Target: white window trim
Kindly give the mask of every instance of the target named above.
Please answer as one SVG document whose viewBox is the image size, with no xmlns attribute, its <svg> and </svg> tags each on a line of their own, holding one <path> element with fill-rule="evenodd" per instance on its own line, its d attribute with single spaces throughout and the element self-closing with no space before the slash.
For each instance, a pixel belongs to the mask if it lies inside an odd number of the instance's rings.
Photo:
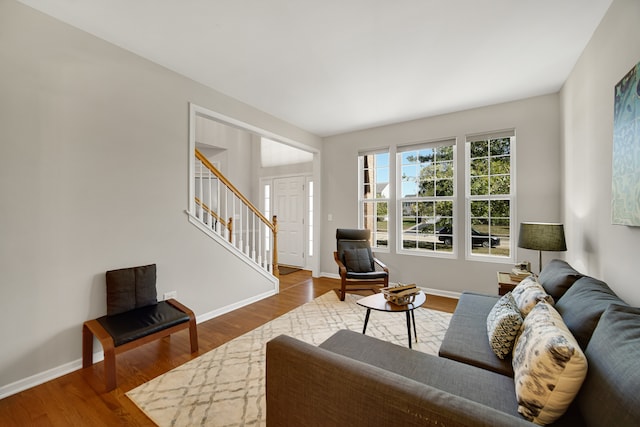
<svg viewBox="0 0 640 427">
<path fill-rule="evenodd" d="M 464 145 L 465 153 L 465 199 L 464 203 L 465 217 L 464 229 L 465 233 L 465 259 L 471 261 L 477 261 L 497 263 L 515 263 L 516 217 L 517 219 L 516 210 L 517 202 L 516 161 L 517 137 L 515 129 L 477 134 L 471 134 L 466 136 Z M 510 158 L 511 162 L 510 173 L 510 185 L 511 191 L 509 197 L 502 197 L 509 199 L 511 208 L 510 213 L 510 220 L 509 233 L 510 237 L 509 252 L 510 256 L 506 257 L 494 255 L 476 254 L 472 253 L 471 239 L 466 238 L 471 233 L 470 226 L 471 221 L 470 202 L 471 198 L 470 191 L 470 142 L 484 139 L 506 137 L 514 137 L 511 143 L 510 148 Z M 490 196 L 474 196 L 475 200 L 486 198 L 488 201 L 494 198 Z"/>
<path fill-rule="evenodd" d="M 392 218 L 390 205 L 394 199 L 395 195 L 391 193 L 393 185 L 392 179 L 394 179 L 391 174 L 395 172 L 393 169 L 391 158 L 395 155 L 391 147 L 383 147 L 359 152 L 357 157 L 358 165 L 357 194 L 358 228 L 366 228 L 363 221 L 364 215 L 364 204 L 365 200 L 361 196 L 361 191 L 363 183 L 363 170 L 364 166 L 362 162 L 363 157 L 367 155 L 384 154 L 389 154 L 389 185 L 390 193 L 388 198 L 375 198 L 370 200 L 378 202 L 387 202 L 388 221 L 387 242 L 387 247 L 380 247 L 375 244 L 375 237 L 370 247 L 376 252 L 383 253 L 390 253 L 392 243 L 391 222 Z M 372 234 L 375 234 L 375 230 L 372 230 Z"/>
<path fill-rule="evenodd" d="M 395 181 L 395 228 L 396 244 L 395 249 L 397 254 L 415 256 L 436 258 L 455 259 L 458 257 L 457 233 L 456 230 L 458 206 L 457 185 L 458 164 L 457 160 L 458 142 L 456 137 L 440 138 L 440 139 L 415 143 L 398 145 L 395 154 L 395 173 L 393 177 Z M 402 172 L 401 157 L 401 153 L 415 148 L 428 147 L 434 147 L 448 145 L 452 141 L 453 149 L 453 163 L 454 167 L 453 184 L 453 196 L 447 198 L 453 202 L 452 224 L 454 225 L 452 238 L 454 243 L 452 252 L 443 252 L 424 250 L 411 250 L 402 248 L 403 237 L 402 218 L 402 203 L 405 201 L 402 196 L 402 180 L 399 176 Z"/>
</svg>

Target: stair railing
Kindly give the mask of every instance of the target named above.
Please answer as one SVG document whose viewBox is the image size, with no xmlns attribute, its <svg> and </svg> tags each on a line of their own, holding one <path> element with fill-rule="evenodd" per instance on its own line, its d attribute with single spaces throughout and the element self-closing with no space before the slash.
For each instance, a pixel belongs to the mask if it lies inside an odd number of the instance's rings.
<svg viewBox="0 0 640 427">
<path fill-rule="evenodd" d="M 278 276 L 277 241 L 277 216 L 270 221 L 196 148 L 195 153 L 195 217 L 208 228 L 222 237 L 258 265 L 274 275 Z"/>
</svg>

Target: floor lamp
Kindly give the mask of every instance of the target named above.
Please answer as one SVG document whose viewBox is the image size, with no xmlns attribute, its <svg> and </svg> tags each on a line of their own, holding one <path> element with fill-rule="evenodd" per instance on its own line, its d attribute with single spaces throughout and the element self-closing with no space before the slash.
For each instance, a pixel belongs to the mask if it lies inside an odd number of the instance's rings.
<svg viewBox="0 0 640 427">
<path fill-rule="evenodd" d="M 518 247 L 535 250 L 539 250 L 539 273 L 541 272 L 542 258 L 542 251 L 567 251 L 563 224 L 555 223 L 544 223 L 524 222 L 520 224 L 520 230 L 519 234 Z"/>
</svg>

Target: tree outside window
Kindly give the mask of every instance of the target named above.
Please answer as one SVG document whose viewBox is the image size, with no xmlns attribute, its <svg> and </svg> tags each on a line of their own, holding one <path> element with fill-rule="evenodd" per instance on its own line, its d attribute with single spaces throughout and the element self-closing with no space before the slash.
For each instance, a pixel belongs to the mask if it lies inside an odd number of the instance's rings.
<svg viewBox="0 0 640 427">
<path fill-rule="evenodd" d="M 468 230 L 467 241 L 470 255 L 504 257 L 511 257 L 512 247 L 511 231 L 513 207 L 513 172 L 512 153 L 515 142 L 515 136 L 512 130 L 494 135 L 485 135 L 467 138 L 468 168 L 468 207 Z"/>
<path fill-rule="evenodd" d="M 432 143 L 400 147 L 398 151 L 398 170 L 400 186 L 400 197 L 398 201 L 398 217 L 400 221 L 399 228 L 401 235 L 399 242 L 399 250 L 417 253 L 453 253 L 454 243 L 452 227 L 454 213 L 455 187 L 454 183 L 455 157 L 455 139 Z"/>
</svg>

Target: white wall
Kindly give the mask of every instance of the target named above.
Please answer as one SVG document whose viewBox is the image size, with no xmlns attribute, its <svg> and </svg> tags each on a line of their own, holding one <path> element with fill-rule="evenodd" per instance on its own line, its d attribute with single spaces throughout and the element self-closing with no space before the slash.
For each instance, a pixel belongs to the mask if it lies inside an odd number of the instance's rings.
<svg viewBox="0 0 640 427">
<path fill-rule="evenodd" d="M 212 162 L 219 163 L 218 169 L 229 179 L 238 190 L 253 203 L 257 205 L 254 195 L 257 179 L 252 165 L 255 148 L 254 136 L 247 131 L 232 127 L 210 119 L 197 116 L 196 121 L 196 143 L 209 145 L 216 148 L 212 150 L 217 154 L 202 153 Z"/>
<path fill-rule="evenodd" d="M 640 227 L 630 227 L 611 224 L 611 195 L 614 87 L 629 70 L 640 61 L 640 2 L 636 0 L 616 0 L 612 4 L 562 89 L 561 98 L 564 157 L 563 168 L 563 215 L 566 226 L 568 252 L 566 259 L 582 271 L 606 281 L 623 299 L 634 305 L 640 305 L 640 282 L 638 274 L 638 261 L 640 257 Z"/>
<path fill-rule="evenodd" d="M 0 395 L 6 386 L 51 369 L 79 367 L 82 322 L 106 313 L 104 272 L 109 269 L 157 262 L 159 294 L 172 290 L 199 315 L 270 291 L 262 276 L 245 267 L 188 222 L 185 212 L 188 204 L 188 123 L 189 101 L 320 150 L 322 140 L 277 119 L 13 1 L 0 1 L 0 298 Z"/>
<path fill-rule="evenodd" d="M 398 144 L 456 137 L 458 142 L 457 201 L 459 207 L 464 207 L 464 143 L 466 135 L 480 132 L 515 128 L 517 135 L 517 221 L 560 221 L 560 127 L 558 94 L 554 94 L 524 100 L 392 125 L 326 138 L 323 154 L 322 229 L 321 244 L 321 272 L 336 275 L 337 269 L 331 253 L 335 250 L 335 228 L 358 226 L 357 187 L 358 166 L 357 161 L 358 152 Z M 390 267 L 390 278 L 392 282 L 416 283 L 420 286 L 457 293 L 466 290 L 497 293 L 496 272 L 511 268 L 511 264 L 499 264 L 464 260 L 464 251 L 459 252 L 456 260 L 397 254 L 392 246 L 389 252 L 376 254 Z M 537 260 L 537 252 L 517 249 L 517 259 Z M 464 223 L 464 210 L 458 210 L 458 230 Z M 333 215 L 333 221 L 328 221 L 328 214 Z M 545 254 L 547 261 L 550 254 Z"/>
</svg>

